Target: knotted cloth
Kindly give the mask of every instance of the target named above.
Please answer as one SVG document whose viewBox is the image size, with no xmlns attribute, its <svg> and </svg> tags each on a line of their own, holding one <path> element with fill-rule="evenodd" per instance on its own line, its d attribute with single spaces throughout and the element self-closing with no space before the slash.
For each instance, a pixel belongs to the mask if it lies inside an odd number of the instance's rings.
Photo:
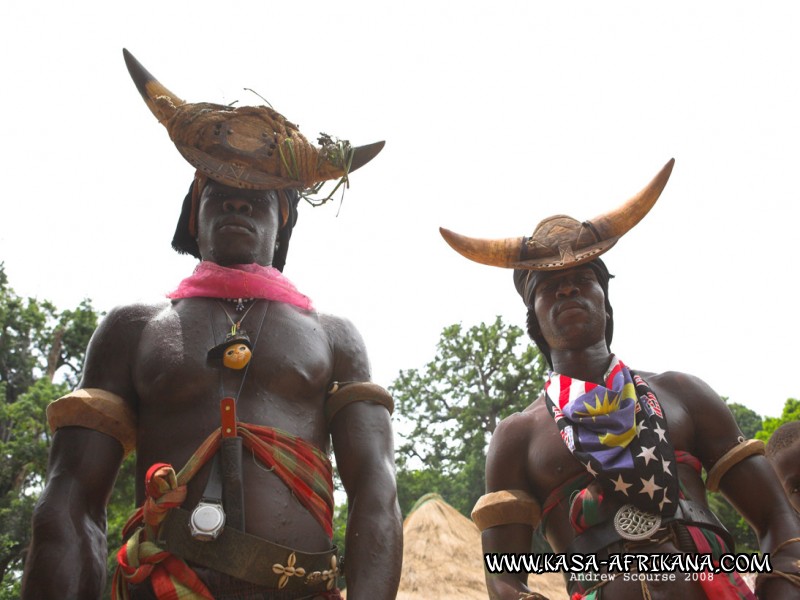
<svg viewBox="0 0 800 600">
<path fill-rule="evenodd" d="M 149 578 L 157 598 L 197 600 L 214 598 L 206 587 L 184 561 L 161 548 L 157 544 L 159 528 L 171 508 L 179 507 L 186 498 L 186 485 L 199 470 L 220 449 L 222 437 L 221 428 L 211 433 L 178 473 L 169 464 L 157 463 L 148 470 L 145 483 L 147 499 L 133 514 L 123 529 L 123 538 L 133 533 L 117 554 L 118 566 L 113 578 L 112 600 L 128 600 L 128 583 L 141 583 Z M 332 538 L 333 494 L 332 467 L 326 455 L 313 445 L 298 437 L 274 428 L 249 424 L 239 422 L 236 434 L 243 438 L 243 443 L 265 467 L 278 476 L 323 528 L 328 536 Z"/>
<path fill-rule="evenodd" d="M 594 516 L 602 512 L 602 497 L 594 497 L 581 487 L 591 484 L 591 478 L 588 473 L 581 473 L 553 491 L 546 501 L 544 512 L 547 513 L 564 501 L 571 497 L 570 512 L 570 520 L 578 534 L 598 522 Z M 756 600 L 756 597 L 748 587 L 739 573 L 715 573 L 704 570 L 697 579 L 706 597 L 712 600 Z M 720 535 L 710 529 L 686 523 L 686 529 L 696 552 L 702 554 L 710 554 L 715 567 L 719 567 L 720 556 L 733 552 L 734 548 L 728 546 Z M 586 589 L 579 583 L 573 587 L 577 590 L 570 596 L 570 600 L 599 600 L 602 596 L 602 583 Z M 699 477 L 702 469 L 701 462 L 688 452 L 675 450 L 676 463 L 692 467 Z M 686 493 L 681 483 L 679 496 L 684 498 Z M 643 587 L 643 598 L 648 598 Z M 689 551 L 686 547 L 682 551 Z"/>
</svg>

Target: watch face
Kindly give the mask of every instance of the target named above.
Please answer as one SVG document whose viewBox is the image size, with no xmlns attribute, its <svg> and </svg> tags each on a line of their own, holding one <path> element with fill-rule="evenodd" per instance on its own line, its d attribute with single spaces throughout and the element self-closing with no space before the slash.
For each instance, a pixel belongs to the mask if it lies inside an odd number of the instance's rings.
<svg viewBox="0 0 800 600">
<path fill-rule="evenodd" d="M 206 541 L 214 540 L 224 528 L 225 520 L 225 514 L 222 505 L 218 503 L 210 503 L 201 501 L 194 510 L 191 515 L 190 522 L 190 531 L 192 536 L 196 539 Z"/>
</svg>

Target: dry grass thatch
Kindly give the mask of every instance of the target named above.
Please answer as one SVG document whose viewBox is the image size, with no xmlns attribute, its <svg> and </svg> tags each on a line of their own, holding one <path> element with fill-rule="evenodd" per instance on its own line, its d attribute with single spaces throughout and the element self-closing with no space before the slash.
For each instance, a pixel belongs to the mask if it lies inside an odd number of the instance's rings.
<svg viewBox="0 0 800 600">
<path fill-rule="evenodd" d="M 434 598 L 452 598 L 462 600 L 485 600 L 489 597 L 485 584 L 480 532 L 474 524 L 448 504 L 437 494 L 429 494 L 422 497 L 406 519 L 403 526 L 404 541 L 403 566 L 397 600 L 430 600 Z M 553 600 L 566 597 L 562 576 L 554 574 L 536 576 L 536 590 Z"/>
</svg>

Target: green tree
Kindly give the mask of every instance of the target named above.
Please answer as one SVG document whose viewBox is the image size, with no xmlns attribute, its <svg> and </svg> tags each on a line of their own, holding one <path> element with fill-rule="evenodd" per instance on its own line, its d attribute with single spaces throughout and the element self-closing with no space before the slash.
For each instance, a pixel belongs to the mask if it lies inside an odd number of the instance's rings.
<svg viewBox="0 0 800 600">
<path fill-rule="evenodd" d="M 730 504 L 720 492 L 712 492 L 707 495 L 708 504 L 712 511 L 734 538 L 736 545 L 736 551 L 740 553 L 753 553 L 758 552 L 759 548 L 758 538 L 747 522 Z"/>
<path fill-rule="evenodd" d="M 762 430 L 755 436 L 766 443 L 774 432 L 777 429 L 782 425 L 789 422 L 800 420 L 800 401 L 794 398 L 790 398 L 786 400 L 782 413 L 780 417 L 765 417 Z"/>
<path fill-rule="evenodd" d="M 711 509 L 734 538 L 738 552 L 747 553 L 757 552 L 759 547 L 757 536 L 744 518 L 732 507 L 721 493 L 708 493 L 708 502 Z M 730 403 L 726 397 L 722 397 L 733 415 L 739 427 L 746 438 L 755 438 L 757 434 L 762 428 L 763 418 L 751 409 L 739 403 Z"/>
<path fill-rule="evenodd" d="M 755 438 L 757 434 L 763 428 L 763 418 L 751 409 L 739 403 L 728 403 L 727 399 L 723 398 L 726 402 L 738 425 L 745 437 L 749 439 Z"/>
<path fill-rule="evenodd" d="M 401 371 L 391 387 L 400 415 L 398 429 L 404 441 L 398 449 L 398 490 L 401 508 L 405 515 L 422 494 L 435 492 L 464 514 L 468 514 L 477 499 L 485 492 L 484 468 L 488 441 L 501 419 L 525 408 L 537 398 L 543 388 L 545 361 L 535 346 L 529 343 L 522 329 L 504 323 L 499 315 L 491 325 L 483 323 L 465 330 L 461 324 L 450 325 L 443 330 L 433 359 L 421 369 Z"/>
<path fill-rule="evenodd" d="M 51 433 L 46 423 L 45 408 L 50 401 L 64 394 L 77 382 L 82 368 L 86 344 L 97 323 L 98 314 L 86 299 L 73 310 L 58 311 L 51 302 L 19 297 L 9 285 L 4 265 L 0 262 L 0 459 L 0 578 L 3 582 L 0 599 L 19 597 L 19 583 L 24 559 L 30 540 L 30 520 L 33 508 L 44 483 Z"/>
</svg>

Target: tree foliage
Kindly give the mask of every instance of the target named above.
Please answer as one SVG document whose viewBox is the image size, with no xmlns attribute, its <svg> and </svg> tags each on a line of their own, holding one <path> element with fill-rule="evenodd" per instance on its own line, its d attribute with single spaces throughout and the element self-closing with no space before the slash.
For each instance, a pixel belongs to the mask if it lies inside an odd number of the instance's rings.
<svg viewBox="0 0 800 600">
<path fill-rule="evenodd" d="M 800 420 L 800 401 L 790 398 L 786 400 L 781 417 L 762 417 L 752 410 L 738 403 L 728 403 L 726 398 L 722 398 L 726 402 L 745 438 L 754 438 L 767 442 L 772 434 L 778 427 L 787 422 Z M 755 552 L 759 549 L 758 539 L 755 533 L 744 518 L 729 504 L 722 494 L 711 492 L 708 496 L 709 506 L 735 538 L 738 552 Z"/>
<path fill-rule="evenodd" d="M 726 401 L 728 407 L 733 415 L 741 431 L 747 439 L 755 438 L 757 434 L 763 427 L 763 418 L 751 409 L 739 403 L 730 403 L 724 398 L 722 399 Z"/>
<path fill-rule="evenodd" d="M 757 433 L 756 437 L 766 443 L 774 432 L 782 425 L 789 422 L 800 420 L 800 401 L 794 398 L 790 398 L 786 400 L 782 413 L 780 417 L 765 417 L 763 424 L 763 428 Z"/>
<path fill-rule="evenodd" d="M 544 382 L 545 364 L 537 349 L 526 341 L 521 328 L 505 325 L 499 316 L 492 325 L 482 324 L 466 330 L 458 323 L 444 329 L 438 342 L 435 357 L 421 369 L 402 370 L 391 388 L 398 406 L 399 430 L 404 441 L 398 449 L 398 492 L 401 509 L 405 515 L 420 496 L 435 491 L 466 515 L 484 490 L 485 452 L 489 438 L 500 420 L 511 413 L 522 410 L 539 396 Z M 745 436 L 767 439 L 776 428 L 786 422 L 800 419 L 800 401 L 788 399 L 780 418 L 763 418 L 750 408 L 724 399 Z M 738 551 L 745 552 L 758 550 L 758 539 L 747 523 L 720 494 L 709 494 L 709 504 L 736 539 Z"/>
<path fill-rule="evenodd" d="M 440 337 L 434 358 L 421 369 L 401 371 L 391 387 L 400 414 L 399 431 L 404 441 L 398 449 L 398 490 L 401 507 L 405 515 L 420 495 L 436 491 L 461 512 L 467 514 L 485 487 L 484 467 L 488 440 L 501 419 L 526 407 L 537 398 L 543 388 L 545 363 L 537 348 L 528 342 L 522 328 L 505 324 L 499 315 L 492 324 L 481 323 L 466 330 L 460 323 L 445 328 Z"/>
<path fill-rule="evenodd" d="M 19 297 L 10 286 L 2 263 L 0 263 L 0 578 L 3 582 L 0 599 L 19 597 L 19 583 L 24 557 L 30 541 L 30 521 L 34 506 L 45 480 L 50 439 L 45 413 L 46 404 L 65 393 L 76 384 L 83 366 L 84 352 L 90 336 L 97 324 L 98 315 L 87 299 L 71 310 L 58 311 L 50 301 Z"/>
</svg>

